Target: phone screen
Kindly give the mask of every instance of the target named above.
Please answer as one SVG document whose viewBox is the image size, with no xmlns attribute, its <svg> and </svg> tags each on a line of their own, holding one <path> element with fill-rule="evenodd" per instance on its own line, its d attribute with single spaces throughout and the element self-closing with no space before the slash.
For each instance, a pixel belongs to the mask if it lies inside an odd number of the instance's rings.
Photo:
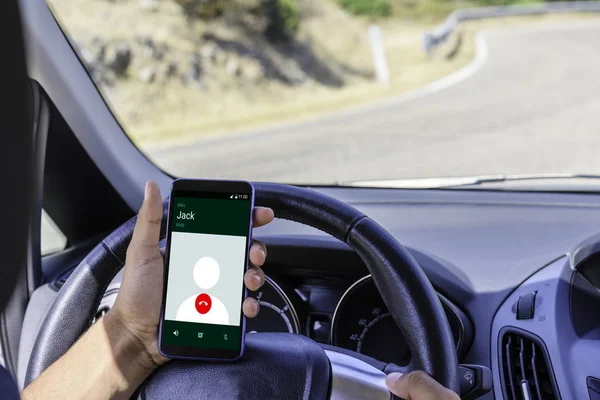
<svg viewBox="0 0 600 400">
<path fill-rule="evenodd" d="M 243 326 L 242 303 L 244 296 L 243 276 L 247 265 L 249 234 L 251 225 L 252 197 L 251 186 L 233 186 L 229 188 L 225 185 L 216 191 L 189 190 L 177 190 L 175 186 L 171 195 L 166 260 L 166 279 L 161 337 L 161 350 L 166 356 L 179 357 L 236 359 L 242 352 L 244 327 Z"/>
</svg>

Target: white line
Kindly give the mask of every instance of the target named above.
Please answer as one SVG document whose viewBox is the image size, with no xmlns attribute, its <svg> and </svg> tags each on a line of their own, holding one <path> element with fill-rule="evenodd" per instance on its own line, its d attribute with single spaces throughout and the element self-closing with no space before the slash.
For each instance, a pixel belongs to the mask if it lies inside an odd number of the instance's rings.
<svg viewBox="0 0 600 400">
<path fill-rule="evenodd" d="M 170 143 L 144 146 L 144 150 L 151 153 L 166 152 L 177 149 L 185 148 L 198 143 L 204 143 L 217 142 L 244 136 L 264 134 L 283 129 L 290 129 L 318 124 L 327 121 L 344 118 L 390 106 L 414 100 L 450 87 L 473 76 L 487 61 L 489 51 L 482 31 L 475 36 L 476 47 L 474 60 L 464 67 L 453 73 L 412 91 L 388 98 L 372 102 L 368 104 L 355 106 L 346 109 L 293 122 L 277 122 L 266 126 L 231 132 L 186 139 L 177 140 Z"/>
<path fill-rule="evenodd" d="M 481 68 L 488 58 L 488 48 L 481 31 L 476 36 L 475 40 L 476 42 L 476 52 L 475 59 L 469 64 L 463 68 L 445 77 L 426 85 L 423 89 L 429 93 L 435 92 L 456 84 L 472 76 Z"/>
</svg>

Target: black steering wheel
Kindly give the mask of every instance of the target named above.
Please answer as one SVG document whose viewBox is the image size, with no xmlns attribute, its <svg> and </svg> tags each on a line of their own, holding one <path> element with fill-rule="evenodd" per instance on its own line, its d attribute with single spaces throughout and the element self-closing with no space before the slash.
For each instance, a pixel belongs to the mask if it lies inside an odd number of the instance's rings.
<svg viewBox="0 0 600 400">
<path fill-rule="evenodd" d="M 338 353 L 331 346 L 326 349 L 302 335 L 262 333 L 247 336 L 245 355 L 239 363 L 192 362 L 175 360 L 161 367 L 144 382 L 136 394 L 141 399 L 233 398 L 258 399 L 285 398 L 317 399 L 355 397 L 390 397 L 382 388 L 384 372 L 420 369 L 428 373 L 444 386 L 459 393 L 458 364 L 452 333 L 440 302 L 431 284 L 413 257 L 384 229 L 364 214 L 344 203 L 312 190 L 277 184 L 256 183 L 256 204 L 273 208 L 276 217 L 294 221 L 319 229 L 348 244 L 366 264 L 383 299 L 409 346 L 412 356 L 410 364 L 405 367 L 388 364 L 380 371 L 356 357 Z M 74 271 L 61 289 L 46 316 L 34 345 L 26 376 L 27 385 L 65 353 L 89 327 L 107 287 L 115 275 L 124 265 L 126 251 L 136 220 L 132 218 L 117 229 L 92 250 Z M 163 217 L 163 238 L 166 211 Z"/>
</svg>

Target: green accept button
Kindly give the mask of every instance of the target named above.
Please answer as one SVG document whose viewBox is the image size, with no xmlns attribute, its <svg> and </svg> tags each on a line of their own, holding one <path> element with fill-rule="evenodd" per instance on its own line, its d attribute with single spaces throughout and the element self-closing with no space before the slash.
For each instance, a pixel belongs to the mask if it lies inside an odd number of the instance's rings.
<svg viewBox="0 0 600 400">
<path fill-rule="evenodd" d="M 205 348 L 210 348 L 228 350 L 239 350 L 239 327 L 226 325 L 208 324 L 183 322 L 170 320 L 165 320 L 163 323 L 162 342 L 168 344 L 182 346 L 195 346 Z"/>
</svg>

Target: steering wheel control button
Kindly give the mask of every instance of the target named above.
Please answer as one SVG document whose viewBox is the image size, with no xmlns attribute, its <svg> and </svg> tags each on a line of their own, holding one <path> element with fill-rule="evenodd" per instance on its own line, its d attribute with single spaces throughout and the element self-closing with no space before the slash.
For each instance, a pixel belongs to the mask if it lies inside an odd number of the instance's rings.
<svg viewBox="0 0 600 400">
<path fill-rule="evenodd" d="M 199 338 L 197 339 L 202 339 L 204 334 L 203 332 L 198 332 L 197 337 Z"/>
<path fill-rule="evenodd" d="M 201 293 L 203 294 L 198 295 L 195 302 L 195 307 L 198 313 L 203 314 L 205 314 L 209 312 L 212 306 L 212 301 L 211 297 L 207 294 L 205 293 Z"/>
<path fill-rule="evenodd" d="M 466 394 L 473 390 L 477 385 L 475 373 L 472 369 L 465 367 L 461 366 L 459 367 L 460 385 L 460 390 L 461 394 Z"/>
<path fill-rule="evenodd" d="M 537 292 L 533 292 L 520 296 L 517 305 L 516 314 L 517 320 L 522 320 L 533 319 L 535 311 L 535 303 Z"/>
<path fill-rule="evenodd" d="M 490 369 L 484 366 L 467 364 L 461 364 L 459 367 L 460 389 L 460 395 L 462 400 L 471 400 L 479 398 L 490 391 L 492 387 L 492 375 Z"/>
<path fill-rule="evenodd" d="M 177 337 L 178 335 L 179 337 L 179 331 L 177 330 L 176 329 L 173 333 L 173 335 Z"/>
</svg>

